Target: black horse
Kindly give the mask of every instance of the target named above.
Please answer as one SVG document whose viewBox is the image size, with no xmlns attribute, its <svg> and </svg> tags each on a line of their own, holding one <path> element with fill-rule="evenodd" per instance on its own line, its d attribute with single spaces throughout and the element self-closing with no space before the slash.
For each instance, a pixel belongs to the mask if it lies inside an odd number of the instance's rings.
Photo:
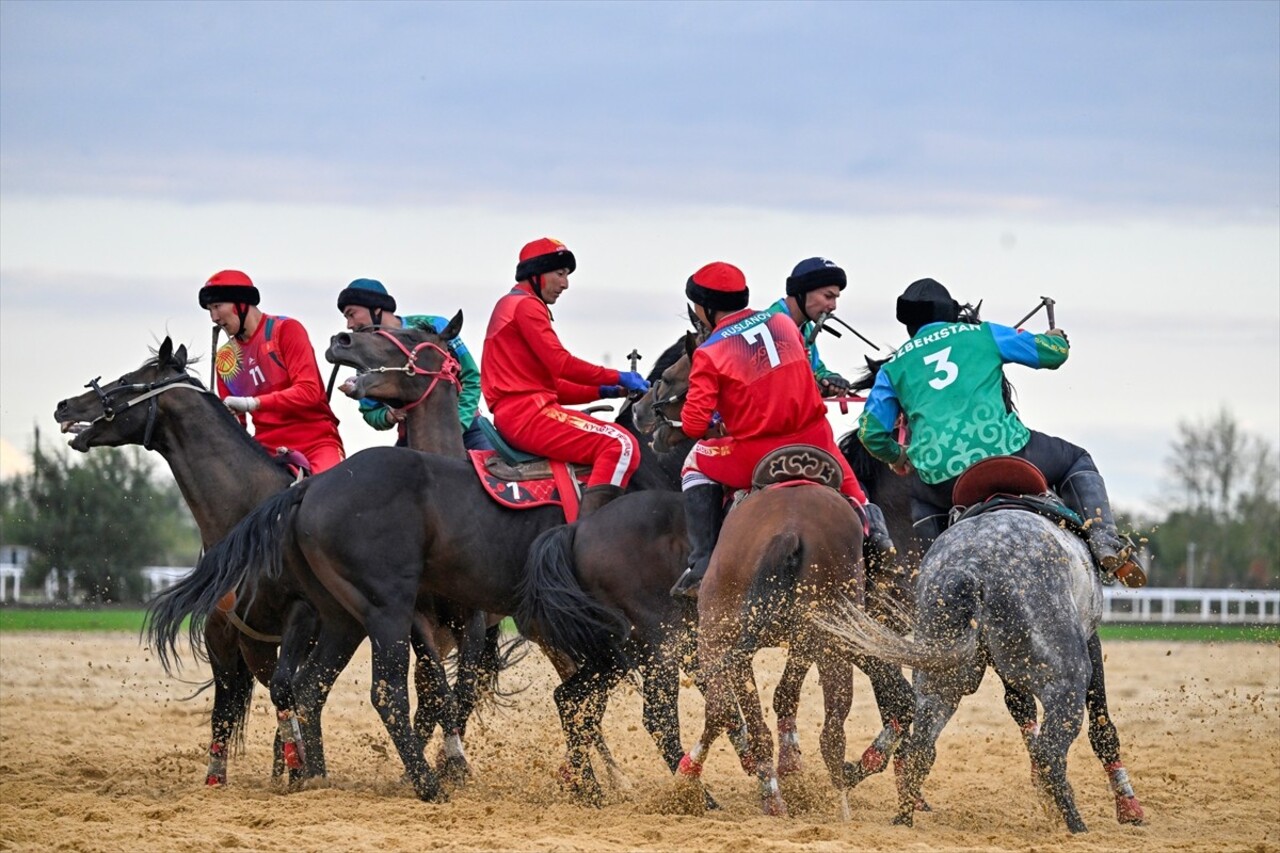
<svg viewBox="0 0 1280 853">
<path fill-rule="evenodd" d="M 82 453 L 99 446 L 140 445 L 163 455 L 197 524 L 204 547 L 209 548 L 264 499 L 285 489 L 294 478 L 250 437 L 219 399 L 189 372 L 186 346 L 177 347 L 166 337 L 152 359 L 104 386 L 96 379 L 87 384 L 92 390 L 59 402 L 54 415 L 64 433 L 75 433 L 69 445 Z M 285 743 L 292 743 L 290 672 L 306 651 L 314 630 L 314 614 L 286 577 L 254 599 L 222 602 L 204 622 L 203 645 L 213 672 L 214 697 L 206 784 L 226 784 L 229 747 L 241 745 L 255 678 L 270 688 L 272 700 L 283 716 L 277 731 L 274 773 L 279 776 L 285 766 Z M 288 639 L 277 655 L 282 636 Z"/>
<path fill-rule="evenodd" d="M 522 633 L 578 662 L 619 658 L 630 627 L 621 613 L 602 604 L 584 588 L 608 586 L 610 578 L 576 577 L 571 568 L 549 566 L 544 573 L 528 575 L 524 558 L 537 535 L 564 522 L 558 506 L 512 511 L 490 500 L 468 461 L 379 447 L 365 451 L 259 506 L 203 557 L 194 573 L 156 599 L 148 632 L 157 644 L 173 645 L 183 620 L 190 615 L 192 631 L 200 631 L 224 588 L 254 588 L 290 574 L 313 602 L 321 621 L 316 643 L 294 678 L 295 699 L 308 745 L 319 742 L 319 715 L 332 683 L 367 634 L 373 649 L 372 697 L 418 795 L 430 801 L 440 794 L 438 777 L 423 757 L 424 741 L 410 723 L 407 683 L 409 639 L 415 608 L 424 596 L 447 599 L 461 606 L 498 614 L 514 614 Z M 677 500 L 662 524 L 663 548 L 683 559 L 686 548 Z M 624 544 L 612 542 L 608 570 L 626 580 L 645 568 Z M 676 475 L 646 447 L 634 485 L 669 481 Z M 620 518 L 612 504 L 587 520 Z"/>
</svg>

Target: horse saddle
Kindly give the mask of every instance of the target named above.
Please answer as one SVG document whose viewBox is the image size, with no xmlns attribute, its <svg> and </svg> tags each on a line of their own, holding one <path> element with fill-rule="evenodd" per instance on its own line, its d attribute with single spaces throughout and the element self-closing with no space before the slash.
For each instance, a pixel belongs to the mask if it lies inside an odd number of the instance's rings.
<svg viewBox="0 0 1280 853">
<path fill-rule="evenodd" d="M 809 445 L 796 444 L 783 446 L 768 453 L 756 464 L 752 476 L 752 490 L 797 481 L 806 481 L 828 486 L 838 491 L 843 481 L 843 472 L 836 458 L 825 450 Z"/>
<path fill-rule="evenodd" d="M 959 476 L 953 489 L 953 507 L 949 520 L 950 524 L 984 513 L 1004 509 L 1017 509 L 1034 512 L 1066 527 L 1079 535 L 1084 533 L 1083 520 L 1050 489 L 1041 471 L 1032 463 L 1019 457 L 1007 456 L 995 456 L 979 461 Z"/>
</svg>

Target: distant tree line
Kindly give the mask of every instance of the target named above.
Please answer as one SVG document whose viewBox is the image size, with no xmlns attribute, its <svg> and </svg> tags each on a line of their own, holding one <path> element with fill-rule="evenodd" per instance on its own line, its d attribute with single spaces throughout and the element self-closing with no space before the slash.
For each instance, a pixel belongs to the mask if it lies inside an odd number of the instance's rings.
<svg viewBox="0 0 1280 853">
<path fill-rule="evenodd" d="M 0 482 L 0 537 L 7 543 L 31 546 L 35 553 L 25 582 L 39 585 L 53 568 L 75 571 L 76 593 L 89 603 L 136 602 L 146 593 L 139 570 L 145 565 L 193 565 L 199 553 L 200 536 L 176 486 L 166 473 L 158 477 L 148 455 L 139 448 L 97 449 L 74 462 L 69 451 L 47 452 L 35 434 L 32 472 Z M 1121 526 L 1133 529 L 1152 558 L 1149 574 L 1152 585 L 1257 588 L 1280 588 L 1280 457 L 1275 446 L 1244 431 L 1226 410 L 1200 423 L 1180 423 L 1167 460 L 1164 517 L 1121 517 Z"/>
<path fill-rule="evenodd" d="M 73 464 L 69 450 L 48 452 L 36 432 L 30 473 L 0 481 L 0 535 L 6 543 L 30 546 L 34 552 L 23 579 L 29 588 L 42 584 L 51 570 L 58 569 L 61 579 L 74 572 L 74 591 L 60 584 L 59 597 L 65 600 L 74 597 L 92 603 L 138 602 L 146 593 L 140 569 L 148 565 L 193 565 L 200 551 L 200 534 L 173 480 L 158 478 L 147 454 L 139 448 L 97 448 Z"/>
</svg>

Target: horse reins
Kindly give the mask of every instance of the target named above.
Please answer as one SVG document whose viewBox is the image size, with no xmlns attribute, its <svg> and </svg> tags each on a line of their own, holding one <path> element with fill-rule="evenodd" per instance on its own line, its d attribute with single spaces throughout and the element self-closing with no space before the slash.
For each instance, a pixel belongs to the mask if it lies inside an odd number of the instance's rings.
<svg viewBox="0 0 1280 853">
<path fill-rule="evenodd" d="M 158 405 L 155 398 L 168 391 L 183 388 L 205 394 L 212 394 L 197 381 L 186 372 L 168 379 L 150 383 L 125 385 L 105 390 L 98 384 L 101 376 L 89 381 L 84 387 L 91 389 L 97 394 L 104 413 L 90 423 L 111 422 L 115 417 L 140 403 L 149 401 L 149 407 L 146 426 L 142 446 L 147 450 L 151 450 L 151 442 L 157 417 Z M 141 390 L 139 395 L 128 400 L 118 406 L 113 404 L 112 398 L 117 395 Z"/>
</svg>

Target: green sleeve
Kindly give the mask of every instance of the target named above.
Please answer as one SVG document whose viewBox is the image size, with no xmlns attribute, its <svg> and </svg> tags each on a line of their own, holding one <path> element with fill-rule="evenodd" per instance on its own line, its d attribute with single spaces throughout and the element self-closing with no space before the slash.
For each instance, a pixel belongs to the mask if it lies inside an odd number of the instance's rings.
<svg viewBox="0 0 1280 853">
<path fill-rule="evenodd" d="M 459 417 L 464 431 L 470 427 L 477 415 L 481 393 L 480 372 L 470 352 L 463 346 L 460 351 L 455 350 L 455 355 L 459 358 L 462 387 L 458 405 L 459 409 Z"/>
<path fill-rule="evenodd" d="M 369 399 L 362 399 L 359 403 L 359 412 L 367 424 L 377 430 L 388 430 L 394 425 L 390 415 L 389 408 L 386 404 Z"/>
<path fill-rule="evenodd" d="M 894 436 L 891 430 L 886 430 L 874 416 L 866 409 L 858 420 L 858 432 L 860 441 L 869 453 L 877 459 L 888 464 L 896 463 L 903 449 Z"/>
</svg>

